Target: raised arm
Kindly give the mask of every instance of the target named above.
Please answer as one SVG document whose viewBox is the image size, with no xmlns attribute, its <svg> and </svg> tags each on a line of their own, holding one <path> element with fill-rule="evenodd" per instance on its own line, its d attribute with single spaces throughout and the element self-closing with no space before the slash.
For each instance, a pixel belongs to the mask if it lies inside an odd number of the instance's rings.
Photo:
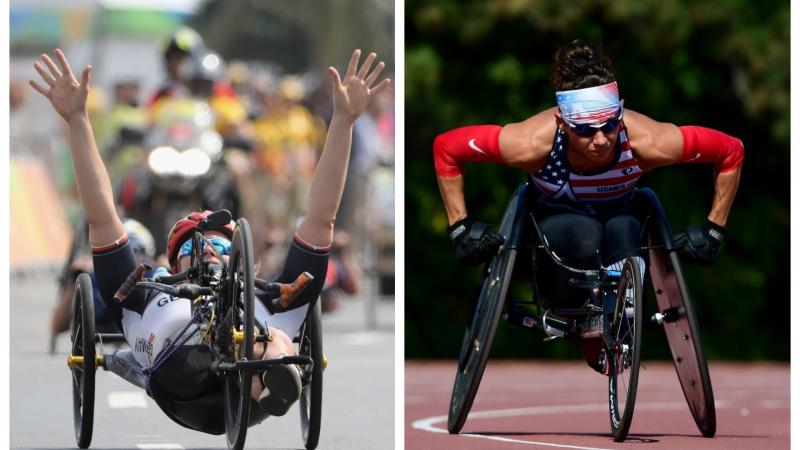
<svg viewBox="0 0 800 450">
<path fill-rule="evenodd" d="M 35 62 L 34 67 L 47 87 L 41 85 L 33 80 L 29 81 L 30 85 L 49 100 L 58 114 L 62 117 L 67 124 L 73 164 L 79 195 L 89 227 L 90 243 L 94 248 L 101 248 L 119 241 L 124 235 L 124 228 L 116 213 L 110 179 L 97 149 L 86 109 L 86 103 L 91 77 L 91 67 L 87 66 L 82 70 L 80 83 L 75 77 L 66 58 L 61 50 L 56 49 L 55 53 L 59 63 L 58 67 L 47 54 L 43 54 L 40 62 Z"/>
<path fill-rule="evenodd" d="M 351 56 L 345 76 L 342 79 L 336 69 L 329 66 L 333 95 L 334 110 L 321 157 L 313 176 L 309 194 L 308 213 L 297 228 L 297 237 L 310 246 L 318 248 L 329 247 L 333 238 L 333 223 L 337 213 L 343 190 L 348 166 L 354 121 L 362 114 L 373 97 L 390 84 L 388 78 L 374 85 L 385 65 L 382 61 L 372 68 L 377 55 L 373 53 L 369 54 L 360 68 L 358 67 L 361 51 L 357 48 Z"/>
</svg>

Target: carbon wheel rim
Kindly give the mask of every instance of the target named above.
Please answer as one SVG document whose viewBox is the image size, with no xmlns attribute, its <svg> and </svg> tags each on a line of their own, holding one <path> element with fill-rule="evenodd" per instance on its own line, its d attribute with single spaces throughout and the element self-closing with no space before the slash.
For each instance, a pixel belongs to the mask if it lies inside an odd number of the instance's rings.
<svg viewBox="0 0 800 450">
<path fill-rule="evenodd" d="M 228 328 L 231 332 L 235 330 L 243 334 L 243 341 L 237 346 L 232 336 L 229 341 L 228 355 L 231 361 L 253 360 L 253 338 L 254 320 L 253 316 L 254 288 L 252 249 L 249 226 L 244 219 L 239 219 L 233 238 L 231 255 L 229 260 L 228 273 L 230 281 L 226 309 L 226 323 L 231 324 Z M 224 402 L 225 425 L 228 448 L 235 450 L 243 448 L 246 437 L 249 417 L 251 398 L 252 373 L 243 371 L 230 371 L 225 374 L 224 391 L 225 404 Z"/>
<path fill-rule="evenodd" d="M 632 421 L 637 391 L 640 360 L 642 308 L 642 286 L 638 262 L 629 258 L 624 265 L 617 292 L 617 298 L 611 324 L 611 332 L 612 342 L 610 348 L 606 348 L 606 356 L 609 366 L 609 408 L 612 431 L 616 442 L 626 439 Z"/>
</svg>

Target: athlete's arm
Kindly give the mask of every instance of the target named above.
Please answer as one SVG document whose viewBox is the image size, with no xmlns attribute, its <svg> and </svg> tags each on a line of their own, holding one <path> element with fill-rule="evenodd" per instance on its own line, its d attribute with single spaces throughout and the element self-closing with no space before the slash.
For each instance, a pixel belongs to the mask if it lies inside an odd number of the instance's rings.
<svg viewBox="0 0 800 450">
<path fill-rule="evenodd" d="M 477 162 L 500 163 L 529 170 L 537 170 L 545 160 L 548 152 L 545 136 L 552 136 L 555 130 L 555 121 L 553 117 L 553 109 L 548 109 L 522 122 L 509 124 L 502 127 L 495 125 L 482 125 L 462 127 L 440 134 L 435 138 L 433 147 L 434 161 L 439 188 L 445 207 L 450 225 L 466 217 L 467 213 L 464 197 L 464 182 L 462 172 L 464 162 Z"/>
<path fill-rule="evenodd" d="M 92 246 L 96 248 L 104 248 L 119 242 L 124 237 L 124 228 L 116 213 L 111 185 L 108 174 L 97 149 L 86 109 L 86 103 L 91 77 L 91 66 L 83 68 L 80 83 L 75 77 L 62 51 L 56 48 L 55 52 L 60 68 L 46 55 L 42 55 L 41 62 L 35 62 L 34 67 L 47 87 L 32 80 L 28 81 L 32 87 L 50 100 L 54 108 L 67 124 L 73 165 L 80 199 L 89 225 L 89 236 Z"/>
<path fill-rule="evenodd" d="M 715 192 L 708 218 L 711 222 L 725 227 L 738 187 L 744 155 L 744 147 L 740 140 L 719 131 L 695 126 L 676 126 L 672 124 L 657 122 L 633 111 L 625 110 L 625 120 L 632 148 L 636 149 L 638 161 L 645 170 L 680 163 L 710 163 L 715 165 Z"/>
<path fill-rule="evenodd" d="M 381 60 L 371 71 L 376 53 L 369 54 L 359 70 L 358 64 L 361 53 L 357 48 L 353 53 L 343 80 L 334 67 L 329 68 L 332 83 L 334 110 L 333 115 L 321 156 L 312 179 L 309 195 L 308 213 L 297 228 L 297 237 L 308 246 L 316 249 L 329 247 L 333 238 L 333 222 L 339 207 L 347 171 L 352 138 L 353 125 L 356 119 L 361 115 L 372 98 L 389 85 L 389 80 L 385 79 L 376 85 L 374 85 L 385 65 Z"/>
</svg>

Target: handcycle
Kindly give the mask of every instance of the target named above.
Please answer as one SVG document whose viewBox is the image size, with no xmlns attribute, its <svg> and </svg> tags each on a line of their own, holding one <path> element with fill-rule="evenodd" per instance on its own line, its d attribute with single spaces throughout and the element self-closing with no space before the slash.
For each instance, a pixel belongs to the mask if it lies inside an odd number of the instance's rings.
<svg viewBox="0 0 800 450">
<path fill-rule="evenodd" d="M 92 440 L 94 409 L 95 374 L 97 367 L 112 372 L 138 387 L 145 389 L 170 419 L 185 427 L 215 435 L 226 434 L 228 449 L 243 449 L 248 427 L 263 421 L 268 415 L 250 396 L 252 376 L 278 364 L 297 364 L 301 371 L 302 390 L 300 400 L 301 431 L 305 447 L 310 450 L 316 448 L 320 435 L 323 370 L 326 364 L 322 349 L 321 312 L 319 302 L 315 302 L 294 341 L 298 348 L 298 355 L 266 360 L 253 357 L 254 342 L 269 343 L 269 332 L 254 320 L 255 287 L 267 293 L 273 311 L 283 311 L 314 277 L 304 272 L 291 284 L 269 283 L 253 276 L 253 251 L 250 228 L 246 218 L 236 221 L 229 263 L 220 270 L 214 270 L 202 258 L 201 232 L 229 223 L 232 215 L 222 209 L 201 222 L 194 234 L 190 268 L 184 272 L 154 280 L 142 279 L 145 266 L 139 266 L 118 291 L 117 296 L 123 299 L 132 289 L 143 288 L 153 289 L 192 300 L 193 318 L 172 343 L 159 352 L 150 368 L 143 368 L 134 358 L 130 348 L 103 354 L 103 344 L 126 341 L 121 333 L 95 333 L 91 279 L 85 273 L 78 277 L 74 298 L 71 331 L 71 350 L 66 361 L 72 374 L 74 428 L 78 447 L 88 448 Z M 201 334 L 200 344 L 183 345 L 193 332 Z"/>
<path fill-rule="evenodd" d="M 600 352 L 593 367 L 608 376 L 608 399 L 611 430 L 615 441 L 625 441 L 631 425 L 636 397 L 640 364 L 643 317 L 643 281 L 638 260 L 630 257 L 624 261 L 621 270 L 613 270 L 598 263 L 598 269 L 584 270 L 566 265 L 553 250 L 539 228 L 527 197 L 528 184 L 519 187 L 504 213 L 499 229 L 506 242 L 486 266 L 477 297 L 463 337 L 448 415 L 448 432 L 458 434 L 467 419 L 483 375 L 498 325 L 501 318 L 511 324 L 544 331 L 547 336 L 544 340 L 563 339 L 580 342 L 599 341 Z M 713 392 L 690 294 L 683 275 L 670 228 L 661 204 L 652 189 L 640 189 L 635 192 L 635 204 L 644 228 L 644 248 L 649 257 L 649 270 L 658 310 L 651 318 L 652 322 L 663 326 L 684 395 L 697 427 L 704 437 L 713 437 L 717 431 Z M 588 290 L 587 300 L 578 308 L 540 308 L 532 315 L 527 308 L 539 306 L 538 290 L 534 288 L 534 299 L 516 301 L 511 294 L 511 282 L 536 283 L 537 258 L 543 258 L 570 274 L 569 285 Z"/>
</svg>

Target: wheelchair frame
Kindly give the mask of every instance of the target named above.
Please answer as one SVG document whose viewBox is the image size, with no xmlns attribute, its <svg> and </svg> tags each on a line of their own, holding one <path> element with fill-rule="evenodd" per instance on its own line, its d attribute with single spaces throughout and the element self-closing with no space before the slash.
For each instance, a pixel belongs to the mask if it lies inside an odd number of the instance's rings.
<svg viewBox="0 0 800 450">
<path fill-rule="evenodd" d="M 519 187 L 509 203 L 498 230 L 507 240 L 496 256 L 487 264 L 481 290 L 466 328 L 448 416 L 448 431 L 458 433 L 464 425 L 478 389 L 500 318 L 512 324 L 544 331 L 549 337 L 545 339 L 603 337 L 604 345 L 608 349 L 608 320 L 603 319 L 602 334 L 581 334 L 581 319 L 595 314 L 605 317 L 608 309 L 605 301 L 598 305 L 590 301 L 581 308 L 547 311 L 532 317 L 515 312 L 515 306 L 536 304 L 532 301 L 521 302 L 511 299 L 509 295 L 511 280 L 521 278 L 535 283 L 532 265 L 529 274 L 523 273 L 528 268 L 518 257 L 521 252 L 532 249 L 531 262 L 535 264 L 536 253 L 539 249 L 559 267 L 579 277 L 570 280 L 570 285 L 588 288 L 590 292 L 614 287 L 614 280 L 608 280 L 609 271 L 601 266 L 598 270 L 580 270 L 566 265 L 551 250 L 530 209 L 526 193 L 528 184 Z M 688 405 L 702 436 L 713 437 L 716 429 L 713 393 L 689 291 L 684 279 L 666 216 L 654 192 L 648 188 L 635 192 L 647 243 L 644 247 L 650 256 L 649 270 L 659 310 L 650 320 L 663 325 L 675 366 Z M 625 440 L 632 417 L 622 417 L 622 423 L 615 423 L 614 398 L 610 379 L 609 389 L 612 432 L 616 441 Z M 643 300 L 639 299 L 634 306 L 635 314 L 641 314 Z M 633 403 L 624 409 L 632 415 Z M 642 321 L 640 317 L 637 327 L 639 335 Z M 638 348 L 635 365 L 638 372 Z M 631 401 L 635 401 L 635 385 Z"/>
</svg>

